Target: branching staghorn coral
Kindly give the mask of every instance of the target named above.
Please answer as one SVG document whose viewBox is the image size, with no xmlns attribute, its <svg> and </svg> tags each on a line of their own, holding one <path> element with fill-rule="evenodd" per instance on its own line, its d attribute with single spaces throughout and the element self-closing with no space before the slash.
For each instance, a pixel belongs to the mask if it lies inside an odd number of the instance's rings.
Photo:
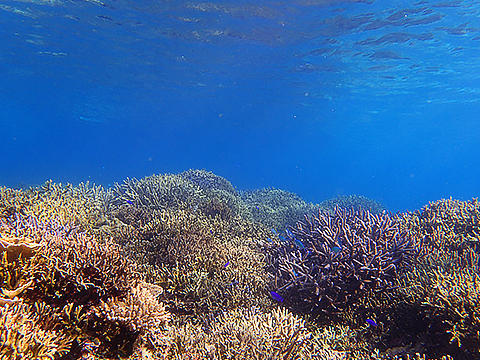
<svg viewBox="0 0 480 360">
<path fill-rule="evenodd" d="M 265 270 L 265 256 L 262 251 L 263 247 L 275 246 L 267 241 L 268 231 L 259 225 L 239 219 L 225 220 L 219 217 L 214 218 L 187 210 L 148 211 L 134 207 L 124 207 L 114 214 L 115 219 L 123 219 L 116 226 L 119 241 L 133 253 L 146 272 L 152 274 L 151 280 L 165 289 L 165 296 L 169 300 L 170 310 L 178 314 L 187 314 L 195 316 L 205 313 L 221 311 L 243 305 L 258 305 L 269 302 L 266 296 L 267 276 Z"/>
<path fill-rule="evenodd" d="M 388 214 L 374 215 L 365 210 L 358 211 L 341 209 L 337 207 L 334 213 L 319 212 L 318 216 L 305 216 L 305 220 L 296 224 L 291 230 L 290 241 L 279 253 L 278 262 L 273 264 L 275 283 L 275 291 L 282 295 L 292 307 L 313 315 L 323 312 L 327 314 L 341 313 L 356 307 L 361 298 L 374 291 L 379 293 L 392 291 L 397 285 L 397 274 L 409 265 L 416 254 L 415 242 L 406 231 L 402 231 L 396 218 Z"/>
<path fill-rule="evenodd" d="M 457 251 L 449 251 L 430 253 L 425 256 L 410 272 L 403 275 L 400 280 L 401 286 L 398 291 L 406 300 L 418 309 L 416 313 L 412 311 L 409 315 L 426 324 L 422 327 L 428 329 L 430 346 L 439 348 L 444 352 L 448 351 L 453 356 L 467 359 L 472 358 L 466 354 L 480 351 L 480 286 L 479 265 L 461 265 L 466 263 L 479 264 L 480 256 L 471 249 L 463 250 L 460 256 Z"/>
<path fill-rule="evenodd" d="M 199 186 L 203 190 L 220 190 L 228 192 L 232 194 L 236 194 L 236 191 L 232 184 L 229 181 L 222 177 L 214 174 L 214 172 L 203 170 L 190 169 L 179 174 L 182 177 Z"/>
<path fill-rule="evenodd" d="M 284 308 L 278 308 L 268 313 L 264 313 L 254 308 L 238 309 L 225 312 L 219 317 L 211 322 L 205 332 L 201 326 L 187 324 L 172 331 L 173 344 L 170 357 L 186 359 L 190 356 L 199 359 L 259 359 L 310 359 L 310 334 L 305 325 L 304 320 L 292 314 Z"/>
<path fill-rule="evenodd" d="M 100 186 L 90 186 L 88 182 L 75 187 L 70 184 L 64 185 L 48 181 L 42 186 L 25 190 L 16 190 L 0 188 L 0 217 L 7 218 L 20 215 L 32 217 L 49 228 L 57 230 L 63 227 L 74 228 L 78 231 L 100 232 L 99 228 L 105 221 L 105 215 L 109 210 L 112 203 L 113 190 L 105 190 Z"/>
<path fill-rule="evenodd" d="M 134 347 L 140 335 L 152 342 L 163 338 L 163 331 L 152 322 L 148 323 L 146 318 L 159 315 L 163 307 L 148 296 L 145 289 L 152 289 L 156 287 L 140 281 L 140 276 L 136 271 L 135 263 L 129 260 L 119 245 L 110 240 L 99 241 L 93 237 L 84 233 L 76 233 L 74 228 L 66 226 L 57 226 L 58 222 L 50 221 L 46 224 L 31 216 L 16 214 L 0 221 L 0 239 L 4 253 L 2 265 L 2 279 L 6 280 L 1 288 L 7 304 L 20 302 L 17 296 L 21 296 L 25 302 L 31 304 L 29 308 L 30 314 L 43 328 L 61 332 L 74 340 L 69 351 L 69 357 L 81 356 L 85 344 L 96 338 L 95 351 L 103 356 L 126 356 L 134 351 Z M 124 312 L 121 320 L 108 317 L 106 313 L 95 311 L 103 303 L 124 304 Z M 144 323 L 151 325 L 147 332 L 139 325 Z M 141 296 L 134 302 L 128 300 L 133 296 Z M 8 259 L 7 254 L 17 254 L 16 258 Z"/>
<path fill-rule="evenodd" d="M 132 287 L 128 293 L 122 298 L 110 298 L 100 303 L 94 310 L 99 317 L 103 317 L 113 322 L 118 322 L 126 324 L 132 332 L 139 332 L 139 338 L 136 343 L 137 348 L 146 348 L 158 356 L 165 353 L 170 343 L 170 339 L 165 334 L 166 326 L 170 320 L 170 314 L 166 311 L 165 306 L 158 301 L 158 297 L 163 291 L 161 287 L 143 282 L 139 282 L 136 287 Z"/>
<path fill-rule="evenodd" d="M 183 209 L 186 207 L 195 205 L 194 200 L 200 201 L 205 195 L 201 188 L 197 185 L 177 175 L 169 174 L 163 175 L 152 175 L 139 180 L 127 178 L 122 184 L 116 184 L 114 189 L 116 197 L 114 203 L 119 206 L 126 203 L 153 210 L 170 209 Z"/>
<path fill-rule="evenodd" d="M 202 170 L 190 170 L 181 174 L 172 174 L 154 175 L 139 179 L 127 179 L 121 184 L 116 184 L 114 189 L 116 196 L 114 203 L 117 207 L 126 204 L 133 205 L 138 208 L 145 208 L 151 210 L 190 210 L 194 212 L 200 212 L 211 217 L 219 216 L 227 220 L 234 217 L 249 218 L 250 214 L 231 184 L 227 180 Z"/>
<path fill-rule="evenodd" d="M 326 200 L 320 203 L 318 206 L 321 210 L 326 210 L 332 213 L 334 212 L 336 207 L 347 209 L 363 210 L 367 210 L 373 214 L 380 214 L 384 211 L 386 211 L 386 209 L 383 205 L 376 201 L 360 195 L 339 195 L 338 197 Z"/>
<path fill-rule="evenodd" d="M 240 191 L 242 199 L 246 204 L 252 214 L 254 220 L 259 222 L 270 228 L 272 228 L 280 232 L 284 230 L 289 225 L 293 225 L 298 221 L 303 219 L 304 215 L 318 211 L 318 206 L 306 202 L 298 195 L 287 191 L 273 188 L 263 188 L 265 189 Z"/>
<path fill-rule="evenodd" d="M 480 352 L 480 320 L 480 279 L 478 275 L 480 271 L 480 249 L 479 245 L 480 233 L 480 203 L 475 199 L 467 202 L 449 199 L 443 199 L 429 204 L 418 212 L 401 214 L 402 228 L 406 229 L 422 243 L 422 254 L 411 271 L 400 276 L 399 296 L 411 305 L 411 311 L 402 319 L 415 318 L 419 327 L 423 332 L 422 336 L 427 339 L 426 344 L 432 349 L 437 349 L 432 355 L 437 356 L 447 353 L 457 358 L 468 359 L 475 359 L 474 354 Z"/>
<path fill-rule="evenodd" d="M 417 238 L 421 238 L 427 247 L 433 249 L 439 249 L 460 250 L 468 246 L 474 248 L 480 253 L 480 204 L 477 199 L 466 201 L 452 200 L 451 198 L 431 202 L 420 211 L 402 214 L 402 218 L 403 226 L 413 233 Z"/>
<path fill-rule="evenodd" d="M 73 338 L 68 334 L 57 332 L 52 328 L 43 326 L 32 314 L 31 307 L 23 302 L 22 297 L 36 284 L 30 273 L 32 263 L 35 258 L 35 253 L 42 250 L 43 245 L 39 239 L 35 240 L 25 235 L 39 235 L 38 229 L 34 228 L 27 232 L 28 224 L 34 224 L 33 220 L 21 222 L 18 216 L 14 222 L 0 219 L 0 290 L 0 357 L 11 359 L 54 359 L 59 354 L 67 353 Z"/>
<path fill-rule="evenodd" d="M 54 360 L 60 355 L 68 354 L 73 338 L 58 331 L 47 330 L 43 329 L 37 321 L 31 317 L 30 307 L 21 301 L 11 305 L 0 306 L 0 358 L 4 359 L 19 360 Z"/>
<path fill-rule="evenodd" d="M 323 351 L 328 353 L 329 351 L 333 354 L 330 358 L 341 358 L 343 354 L 344 359 L 350 358 L 361 359 L 361 358 L 370 359 L 371 351 L 365 339 L 361 339 L 357 331 L 347 326 L 337 324 L 335 325 L 327 325 L 313 332 L 311 339 L 312 343 L 315 344 L 315 349 L 323 349 Z"/>
<path fill-rule="evenodd" d="M 100 243 L 95 239 L 83 233 L 66 234 L 45 234 L 43 241 L 44 247 L 30 270 L 31 275 L 35 281 L 35 287 L 26 291 L 25 298 L 29 301 L 37 302 L 41 301 L 52 308 L 54 318 L 61 322 L 62 326 L 65 330 L 79 338 L 88 337 L 96 338 L 100 341 L 98 352 L 104 355 L 127 354 L 133 351 L 133 346 L 138 334 L 128 323 L 120 323 L 98 315 L 94 311 L 94 306 L 99 304 L 103 300 L 124 296 L 138 281 L 138 276 L 135 272 L 135 265 L 127 259 L 117 244 L 110 242 Z"/>
</svg>

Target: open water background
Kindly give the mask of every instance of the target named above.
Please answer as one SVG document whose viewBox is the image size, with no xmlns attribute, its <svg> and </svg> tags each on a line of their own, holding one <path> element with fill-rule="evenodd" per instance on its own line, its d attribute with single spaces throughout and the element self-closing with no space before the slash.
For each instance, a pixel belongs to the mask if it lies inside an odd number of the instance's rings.
<svg viewBox="0 0 480 360">
<path fill-rule="evenodd" d="M 271 186 L 299 193 L 305 200 L 316 202 L 339 195 L 358 194 L 378 200 L 394 211 L 415 210 L 434 200 L 449 197 L 465 200 L 480 195 L 480 1 L 318 1 L 314 0 L 268 1 L 129 1 L 121 0 L 59 1 L 0 1 L 0 184 L 11 187 L 40 184 L 49 179 L 76 184 L 84 180 L 107 186 L 128 177 L 140 178 L 155 173 L 174 173 L 193 168 L 204 168 L 230 180 L 237 188 L 250 189 Z"/>
</svg>

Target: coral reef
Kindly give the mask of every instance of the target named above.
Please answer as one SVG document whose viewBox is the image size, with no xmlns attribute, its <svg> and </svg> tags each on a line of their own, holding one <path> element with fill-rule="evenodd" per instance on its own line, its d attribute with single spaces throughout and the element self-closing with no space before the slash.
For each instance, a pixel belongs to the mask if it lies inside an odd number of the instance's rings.
<svg viewBox="0 0 480 360">
<path fill-rule="evenodd" d="M 383 205 L 376 201 L 360 195 L 339 195 L 338 197 L 326 200 L 322 202 L 317 207 L 322 210 L 326 210 L 330 212 L 334 212 L 336 207 L 345 208 L 345 209 L 366 210 L 373 214 L 381 214 L 382 212 L 387 210 Z"/>
<path fill-rule="evenodd" d="M 440 359 L 476 359 L 480 349 L 480 203 L 475 199 L 466 202 L 449 199 L 436 201 L 413 213 L 389 214 L 376 202 L 359 196 L 341 197 L 315 205 L 306 203 L 296 195 L 276 188 L 239 192 L 226 179 L 204 170 L 189 170 L 179 174 L 153 175 L 139 180 L 129 179 L 110 190 L 83 182 L 77 186 L 56 184 L 50 181 L 39 187 L 22 190 L 0 189 L 0 358 L 17 359 L 200 359 Z"/>
<path fill-rule="evenodd" d="M 318 216 L 305 216 L 305 220 L 297 223 L 291 230 L 289 243 L 282 248 L 276 260 L 272 265 L 276 291 L 286 298 L 291 308 L 314 316 L 323 313 L 332 315 L 355 309 L 365 297 L 392 291 L 398 286 L 397 279 L 398 273 L 408 267 L 416 254 L 415 241 L 407 231 L 402 231 L 396 218 L 386 213 L 375 215 L 366 210 L 357 211 L 337 208 L 333 214 L 319 211 Z"/>
<path fill-rule="evenodd" d="M 282 231 L 286 229 L 288 225 L 293 225 L 298 221 L 303 219 L 304 215 L 318 211 L 318 206 L 306 202 L 298 195 L 287 191 L 273 188 L 265 188 L 257 190 L 241 191 L 241 198 L 247 205 L 252 215 L 254 220 L 266 225 L 268 228 Z"/>
<path fill-rule="evenodd" d="M 265 271 L 265 255 L 262 249 L 276 245 L 272 242 L 268 242 L 269 231 L 259 225 L 239 219 L 224 220 L 220 217 L 212 218 L 201 213 L 188 210 L 161 210 L 149 211 L 143 208 L 129 207 L 120 207 L 113 215 L 112 227 L 116 233 L 116 237 L 121 244 L 132 252 L 145 273 L 150 275 L 149 280 L 163 287 L 165 291 L 163 295 L 173 313 L 195 316 L 231 309 L 241 306 L 266 306 L 269 302 L 266 296 L 266 290 L 268 278 Z"/>
<path fill-rule="evenodd" d="M 310 359 L 311 351 L 310 333 L 305 326 L 305 321 L 285 309 L 279 308 L 268 313 L 264 313 L 254 308 L 238 309 L 225 312 L 209 324 L 207 331 L 198 326 L 187 324 L 174 330 L 172 352 L 178 357 L 185 353 L 194 358 L 205 359 Z"/>
<path fill-rule="evenodd" d="M 420 211 L 402 214 L 403 226 L 422 241 L 422 256 L 411 271 L 402 275 L 399 292 L 411 305 L 410 317 L 414 317 L 430 348 L 436 349 L 435 357 L 447 353 L 457 358 L 466 359 L 474 359 L 480 350 L 480 277 L 480 248 L 478 244 L 480 232 L 480 204 L 477 199 L 465 202 L 451 199 L 443 199 L 429 204 Z M 397 322 L 405 322 L 405 317 Z"/>
<path fill-rule="evenodd" d="M 232 194 L 236 194 L 236 190 L 230 182 L 224 178 L 214 174 L 215 173 L 204 170 L 200 170 L 190 169 L 179 174 L 179 176 L 184 178 L 189 181 L 199 186 L 203 190 L 220 190 L 228 192 Z"/>
<path fill-rule="evenodd" d="M 133 205 L 138 208 L 142 207 L 151 210 L 190 210 L 194 212 L 200 212 L 211 217 L 219 216 L 227 220 L 235 217 L 250 218 L 250 214 L 232 185 L 225 179 L 203 170 L 190 170 L 178 175 L 170 174 L 148 176 L 140 180 L 132 179 L 127 179 L 121 184 L 115 184 L 115 199 L 114 204 L 118 206 L 125 204 Z"/>
<path fill-rule="evenodd" d="M 123 184 L 115 184 L 115 199 L 114 204 L 119 205 L 126 204 L 130 204 L 154 210 L 175 209 L 183 209 L 197 205 L 206 196 L 199 186 L 180 176 L 171 174 L 163 175 L 152 175 L 139 180 L 135 179 L 128 179 L 124 180 Z"/>
<path fill-rule="evenodd" d="M 0 306 L 0 358 L 5 359 L 17 360 L 24 359 L 52 360 L 60 355 L 64 355 L 69 352 L 73 337 L 63 334 L 59 331 L 46 330 L 42 328 L 37 319 L 33 317 L 29 306 L 20 301 L 8 306 Z"/>
<path fill-rule="evenodd" d="M 137 309 L 147 309 L 153 314 L 159 314 L 162 308 L 158 303 L 155 307 L 145 294 L 135 303 L 121 301 L 130 297 L 129 293 L 138 291 L 140 276 L 136 271 L 136 265 L 129 260 L 118 244 L 114 244 L 111 240 L 100 242 L 92 236 L 76 232 L 74 227 L 60 225 L 60 221 L 50 218 L 47 224 L 34 217 L 16 213 L 0 219 L 1 248 L 2 252 L 1 279 L 2 295 L 0 305 L 5 306 L 7 316 L 11 305 L 23 304 L 18 316 L 19 321 L 23 319 L 18 328 L 1 330 L 0 337 L 16 342 L 13 346 L 5 342 L 0 355 L 9 355 L 12 346 L 16 348 L 22 358 L 53 358 L 63 353 L 74 358 L 82 355 L 83 345 L 94 339 L 96 343 L 95 352 L 104 356 L 127 355 L 133 351 L 133 345 L 143 337 L 150 338 L 161 329 L 153 323 L 138 327 L 139 321 L 145 321 L 145 312 Z M 106 312 L 99 311 L 104 303 L 121 304 L 127 308 L 122 318 L 111 319 Z M 45 339 L 47 350 L 33 344 L 38 339 Z M 30 329 L 32 338 L 25 338 L 24 329 Z M 44 352 L 48 355 L 32 355 L 36 350 Z M 31 347 L 24 348 L 22 341 L 29 341 Z M 162 334 L 157 333 L 156 337 L 160 339 Z"/>
</svg>

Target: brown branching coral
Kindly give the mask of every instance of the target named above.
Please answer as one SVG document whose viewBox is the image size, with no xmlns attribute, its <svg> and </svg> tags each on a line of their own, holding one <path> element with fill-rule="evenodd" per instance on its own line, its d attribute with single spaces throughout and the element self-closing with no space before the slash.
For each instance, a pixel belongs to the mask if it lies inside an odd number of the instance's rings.
<svg viewBox="0 0 480 360">
<path fill-rule="evenodd" d="M 182 177 L 197 185 L 204 190 L 220 190 L 228 192 L 232 194 L 236 194 L 235 188 L 233 186 L 228 180 L 220 176 L 216 175 L 212 172 L 204 170 L 199 170 L 191 169 L 178 174 Z"/>
<path fill-rule="evenodd" d="M 138 261 L 148 273 L 152 274 L 151 280 L 165 288 L 164 296 L 169 300 L 170 310 L 178 314 L 189 314 L 195 317 L 203 313 L 216 312 L 242 305 L 252 305 L 258 302 L 268 302 L 265 293 L 267 278 L 265 270 L 265 256 L 262 252 L 262 246 L 274 246 L 266 241 L 268 233 L 263 227 L 240 219 L 225 220 L 220 217 L 211 217 L 187 210 L 144 211 L 140 209 L 129 215 L 126 208 L 120 208 L 114 218 L 128 220 L 128 223 L 117 223 L 118 239 L 130 239 L 123 245 L 132 249 Z"/>
<path fill-rule="evenodd" d="M 115 205 L 121 205 L 126 203 L 154 210 L 171 209 L 182 209 L 186 207 L 195 205 L 192 200 L 199 200 L 205 195 L 200 187 L 193 183 L 177 175 L 167 174 L 165 175 L 152 175 L 139 180 L 135 179 L 127 179 L 121 184 L 116 184 L 114 189 L 116 196 Z"/>
<path fill-rule="evenodd" d="M 359 211 L 336 208 L 334 213 L 320 212 L 318 216 L 313 215 L 300 222 L 291 230 L 290 243 L 283 248 L 276 263 L 272 264 L 277 292 L 281 294 L 293 308 L 315 315 L 321 312 L 329 314 L 339 313 L 357 306 L 360 299 L 373 291 L 378 293 L 392 291 L 397 285 L 397 274 L 410 264 L 416 253 L 415 242 L 406 231 L 402 231 L 396 218 L 386 213 L 374 215 L 364 210 Z"/>
<path fill-rule="evenodd" d="M 400 325 L 404 324 L 411 319 L 415 319 L 417 329 L 422 331 L 427 346 L 435 350 L 432 356 L 448 353 L 456 358 L 469 359 L 476 359 L 471 354 L 478 353 L 480 346 L 480 284 L 479 270 L 478 266 L 461 266 L 464 255 L 460 256 L 456 253 L 445 253 L 432 257 L 427 255 L 409 272 L 403 275 L 400 280 L 399 297 L 403 297 L 410 306 L 410 311 L 401 318 L 394 321 Z M 470 249 L 468 256 L 473 258 L 478 262 L 480 257 Z"/>
<path fill-rule="evenodd" d="M 138 335 L 136 331 L 129 328 L 128 324 L 110 320 L 106 317 L 96 314 L 93 307 L 100 304 L 104 300 L 124 296 L 138 280 L 133 263 L 127 260 L 118 245 L 110 241 L 100 243 L 95 239 L 83 233 L 79 234 L 47 234 L 43 238 L 44 250 L 40 252 L 30 270 L 31 275 L 35 282 L 35 286 L 25 292 L 25 299 L 36 303 L 43 302 L 52 309 L 51 317 L 61 324 L 63 329 L 77 337 L 94 337 L 100 341 L 98 351 L 104 355 L 127 354 L 132 351 L 134 343 Z"/>
<path fill-rule="evenodd" d="M 411 231 L 418 238 L 422 238 L 426 246 L 432 249 L 448 250 L 460 250 L 468 246 L 474 248 L 480 253 L 480 203 L 477 198 L 470 201 L 463 201 L 448 199 L 444 199 L 434 202 L 432 202 L 421 210 L 411 213 L 406 213 L 402 215 L 403 226 Z"/>
<path fill-rule="evenodd" d="M 43 329 L 35 319 L 31 315 L 30 307 L 21 301 L 12 305 L 0 306 L 0 358 L 5 359 L 18 360 L 22 359 L 29 360 L 54 360 L 60 355 L 64 355 L 69 351 L 73 338 L 58 331 L 48 330 Z"/>
<path fill-rule="evenodd" d="M 224 313 L 216 320 L 210 324 L 208 330 L 204 331 L 201 327 L 188 324 L 174 330 L 172 352 L 175 358 L 182 358 L 186 359 L 190 356 L 202 359 L 286 359 L 309 359 L 310 334 L 305 325 L 305 321 L 283 308 L 278 308 L 268 313 L 264 313 L 255 308 L 233 310 Z"/>
<path fill-rule="evenodd" d="M 30 273 L 31 265 L 36 252 L 41 251 L 44 245 L 37 240 L 26 237 L 26 233 L 39 234 L 36 228 L 29 232 L 25 230 L 25 226 L 28 222 L 21 222 L 18 217 L 13 223 L 0 219 L 0 322 L 0 357 L 11 359 L 54 359 L 56 355 L 66 353 L 73 339 L 70 335 L 55 331 L 50 328 L 42 327 L 38 320 L 32 314 L 30 306 L 24 303 L 22 299 L 29 290 L 34 287 L 35 282 Z M 30 218 L 30 224 L 35 223 Z"/>
<path fill-rule="evenodd" d="M 1 218 L 0 220 L 0 306 L 15 304 L 21 300 L 17 297 L 28 288 L 33 285 L 33 281 L 30 277 L 29 273 L 30 259 L 43 245 L 24 236 L 18 228 L 9 227 L 7 223 Z"/>
<path fill-rule="evenodd" d="M 473 359 L 480 349 L 480 320 L 480 280 L 478 276 L 480 263 L 480 203 L 475 199 L 467 202 L 449 199 L 429 203 L 419 212 L 401 214 L 402 227 L 406 229 L 422 243 L 422 254 L 411 271 L 400 276 L 399 294 L 410 304 L 411 310 L 401 321 L 414 317 L 428 340 L 427 345 L 432 349 L 438 349 L 432 355 L 438 356 L 443 353 L 448 353 L 456 358 Z"/>
<path fill-rule="evenodd" d="M 139 180 L 135 179 L 127 179 L 121 184 L 116 184 L 114 189 L 116 197 L 113 203 L 117 206 L 129 204 L 137 208 L 145 208 L 151 210 L 190 210 L 194 212 L 200 212 L 211 217 L 218 215 L 225 219 L 232 217 L 238 217 L 249 218 L 250 214 L 237 193 L 227 180 L 202 170 L 191 170 L 178 175 L 171 174 L 155 175 L 149 176 Z"/>
<path fill-rule="evenodd" d="M 113 190 L 105 190 L 100 186 L 91 186 L 87 183 L 80 183 L 76 188 L 70 184 L 64 185 L 48 181 L 42 186 L 25 190 L 16 190 L 0 188 L 0 218 L 6 219 L 21 215 L 24 220 L 30 218 L 54 230 L 72 230 L 94 232 L 99 232 L 101 226 L 105 221 L 105 216 L 112 204 Z M 24 230 L 30 227 L 23 226 Z"/>
<path fill-rule="evenodd" d="M 368 211 L 373 214 L 380 214 L 387 209 L 383 205 L 376 201 L 360 195 L 339 195 L 338 197 L 326 200 L 322 202 L 318 205 L 321 210 L 326 210 L 333 213 L 336 207 L 359 210 L 363 209 Z"/>
<path fill-rule="evenodd" d="M 101 244 L 96 240 L 83 234 L 74 234 L 67 237 L 47 236 L 44 241 L 45 249 L 41 252 L 29 271 L 35 282 L 35 287 L 26 293 L 27 297 L 36 301 L 42 301 L 59 309 L 65 305 L 69 305 L 79 309 L 83 308 L 82 314 L 86 312 L 89 307 L 98 303 L 103 299 L 114 296 L 122 296 L 137 280 L 138 276 L 134 271 L 134 265 L 125 258 L 117 245 L 111 242 Z M 72 331 L 76 331 L 77 323 L 72 323 Z"/>
<path fill-rule="evenodd" d="M 66 225 L 58 226 L 59 222 L 52 219 L 45 223 L 32 216 L 27 216 L 16 213 L 8 218 L 0 219 L 1 248 L 3 253 L 0 272 L 2 283 L 3 303 L 9 305 L 22 301 L 18 297 L 22 297 L 24 302 L 30 304 L 28 310 L 32 318 L 36 319 L 36 324 L 46 331 L 59 331 L 73 340 L 69 353 L 70 357 L 80 356 L 84 343 L 96 338 L 96 352 L 104 356 L 125 356 L 132 352 L 139 335 L 146 333 L 140 323 L 149 324 L 148 337 L 150 342 L 162 338 L 163 330 L 152 321 L 147 322 L 146 318 L 161 314 L 160 310 L 164 311 L 162 316 L 168 316 L 163 307 L 145 291 L 155 287 L 139 280 L 140 276 L 136 271 L 135 263 L 128 259 L 121 247 L 109 239 L 101 241 L 85 233 L 77 233 L 75 228 Z M 122 319 L 110 318 L 107 313 L 95 311 L 101 304 L 122 304 L 124 311 Z M 129 301 L 133 295 L 137 300 Z"/>
<path fill-rule="evenodd" d="M 247 205 L 252 215 L 254 220 L 279 231 L 283 231 L 288 225 L 293 225 L 298 221 L 303 219 L 304 215 L 318 211 L 318 206 L 306 202 L 298 195 L 287 191 L 273 188 L 265 188 L 263 189 L 248 191 L 242 191 L 241 194 L 242 199 Z"/>
<path fill-rule="evenodd" d="M 165 306 L 158 301 L 158 297 L 163 291 L 161 287 L 143 282 L 139 282 L 136 287 L 132 287 L 128 293 L 122 298 L 109 298 L 96 307 L 95 311 L 99 317 L 108 319 L 109 321 L 122 323 L 127 325 L 131 331 L 139 333 L 139 340 L 137 340 L 137 346 L 149 348 L 155 353 L 164 353 L 169 344 L 170 340 L 164 333 L 166 326 L 170 320 L 170 314 L 166 311 Z"/>
</svg>

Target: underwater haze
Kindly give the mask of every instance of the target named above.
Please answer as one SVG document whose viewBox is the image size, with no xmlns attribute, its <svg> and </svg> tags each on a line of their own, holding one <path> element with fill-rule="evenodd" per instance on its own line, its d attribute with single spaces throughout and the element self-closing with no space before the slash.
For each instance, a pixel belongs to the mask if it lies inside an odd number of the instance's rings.
<svg viewBox="0 0 480 360">
<path fill-rule="evenodd" d="M 342 1 L 326 0 L 228 1 L 20 0 L 0 2 L 0 127 L 1 131 L 0 186 L 17 187 L 41 184 L 47 180 L 74 183 L 88 181 L 107 186 L 129 177 L 138 179 L 151 174 L 180 172 L 191 168 L 206 169 L 231 181 L 239 189 L 274 187 L 298 193 L 306 200 L 318 203 L 337 195 L 357 194 L 375 199 L 393 211 L 414 210 L 440 198 L 469 199 L 480 195 L 480 13 L 479 1 Z"/>
</svg>

